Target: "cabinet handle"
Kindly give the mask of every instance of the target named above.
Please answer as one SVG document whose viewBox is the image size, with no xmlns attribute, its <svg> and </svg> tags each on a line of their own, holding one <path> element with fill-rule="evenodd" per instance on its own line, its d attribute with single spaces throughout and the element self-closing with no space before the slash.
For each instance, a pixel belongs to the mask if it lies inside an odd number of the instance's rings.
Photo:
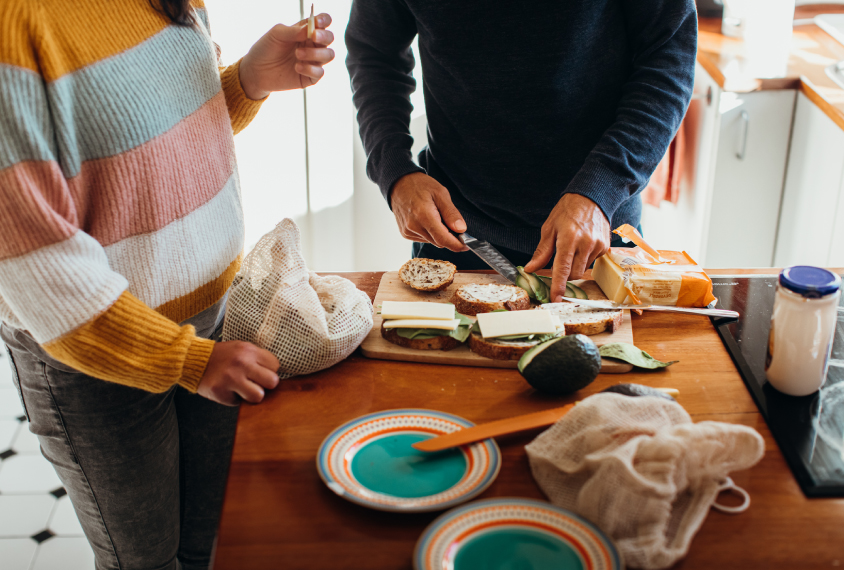
<svg viewBox="0 0 844 570">
<path fill-rule="evenodd" d="M 745 160 L 749 125 L 749 113 L 745 110 L 743 110 L 740 115 L 742 126 L 739 132 L 739 137 L 738 150 L 736 154 L 737 159 L 741 160 Z"/>
</svg>

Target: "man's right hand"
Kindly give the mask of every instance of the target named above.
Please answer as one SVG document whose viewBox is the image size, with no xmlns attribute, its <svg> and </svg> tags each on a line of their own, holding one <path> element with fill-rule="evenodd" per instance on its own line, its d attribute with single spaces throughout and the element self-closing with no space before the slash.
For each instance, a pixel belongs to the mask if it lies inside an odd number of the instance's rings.
<svg viewBox="0 0 844 570">
<path fill-rule="evenodd" d="M 448 190 L 431 177 L 421 172 L 415 172 L 402 177 L 394 184 L 391 194 L 391 206 L 402 236 L 409 240 L 428 243 L 457 252 L 468 251 L 467 247 L 456 237 L 449 230 L 459 233 L 465 232 L 467 227 L 460 213 L 451 201 Z"/>
<path fill-rule="evenodd" d="M 279 384 L 279 378 L 276 372 L 280 366 L 279 361 L 272 353 L 251 343 L 238 341 L 216 342 L 197 390 L 201 396 L 224 405 L 235 406 L 244 401 L 255 404 L 263 401 L 265 389 L 273 389 Z"/>
</svg>

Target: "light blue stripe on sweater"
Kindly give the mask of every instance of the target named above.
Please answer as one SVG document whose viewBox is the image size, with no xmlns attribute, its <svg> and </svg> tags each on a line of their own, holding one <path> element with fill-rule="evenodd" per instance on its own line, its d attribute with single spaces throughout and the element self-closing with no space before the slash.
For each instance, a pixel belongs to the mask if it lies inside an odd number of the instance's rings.
<svg viewBox="0 0 844 570">
<path fill-rule="evenodd" d="M 17 163 L 30 160 L 56 160 L 55 136 L 51 125 L 46 91 L 43 80 L 39 75 L 29 70 L 0 63 L 0 171 Z"/>
<path fill-rule="evenodd" d="M 200 27 L 170 26 L 133 48 L 62 77 L 47 86 L 57 134 L 61 168 L 68 179 L 79 173 L 82 161 L 116 155 L 136 147 L 166 132 L 205 103 L 221 90 L 221 85 L 214 47 L 206 31 Z"/>
</svg>

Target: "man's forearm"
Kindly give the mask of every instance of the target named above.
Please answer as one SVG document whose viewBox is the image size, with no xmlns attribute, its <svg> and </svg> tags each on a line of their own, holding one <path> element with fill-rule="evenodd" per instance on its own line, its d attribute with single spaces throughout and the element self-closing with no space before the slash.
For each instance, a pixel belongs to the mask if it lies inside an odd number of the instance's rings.
<svg viewBox="0 0 844 570">
<path fill-rule="evenodd" d="M 624 87 L 615 121 L 600 139 L 578 173 L 566 188 L 565 193 L 577 193 L 588 197 L 598 204 L 609 220 L 620 204 L 644 187 L 675 135 L 685 114 L 693 89 L 697 39 L 697 22 L 693 0 L 624 0 L 627 23 L 633 55 L 633 69 Z"/>
</svg>

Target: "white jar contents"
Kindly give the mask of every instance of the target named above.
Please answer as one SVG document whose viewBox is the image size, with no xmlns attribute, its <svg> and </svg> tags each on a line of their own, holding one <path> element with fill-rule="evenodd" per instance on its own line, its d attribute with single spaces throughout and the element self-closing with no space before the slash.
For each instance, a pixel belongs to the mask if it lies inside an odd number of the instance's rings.
<svg viewBox="0 0 844 570">
<path fill-rule="evenodd" d="M 806 266 L 795 266 L 784 270 L 779 277 L 770 329 L 766 365 L 766 376 L 771 385 L 779 391 L 792 396 L 804 396 L 816 392 L 824 383 L 837 320 L 838 304 L 840 293 L 840 277 L 824 269 Z"/>
</svg>

